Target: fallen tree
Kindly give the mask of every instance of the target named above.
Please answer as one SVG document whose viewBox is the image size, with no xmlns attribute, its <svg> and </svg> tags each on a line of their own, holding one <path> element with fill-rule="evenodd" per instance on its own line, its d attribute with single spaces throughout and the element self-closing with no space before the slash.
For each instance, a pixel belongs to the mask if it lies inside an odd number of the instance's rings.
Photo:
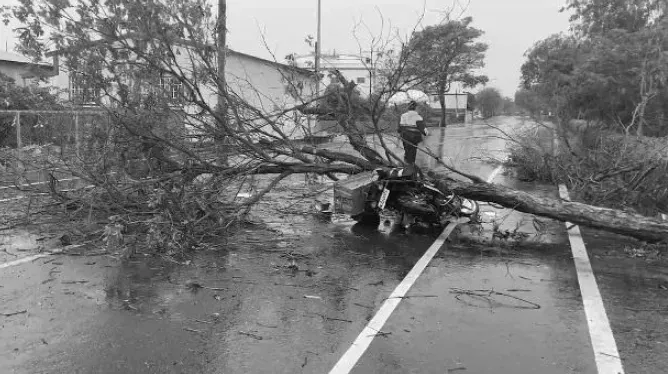
<svg viewBox="0 0 668 374">
<path fill-rule="evenodd" d="M 391 96 L 421 84 L 422 78 L 407 70 L 412 52 L 410 42 L 395 36 L 372 49 L 387 49 L 378 71 L 378 90 L 363 102 L 359 100 L 356 84 L 337 71 L 333 71 L 341 83 L 339 89 L 329 91 L 325 97 L 314 97 L 306 82 L 295 79 L 293 75 L 308 76 L 308 72 L 274 63 L 294 101 L 279 108 L 276 102 L 251 100 L 266 97 L 267 93 L 252 89 L 252 77 L 235 85 L 218 73 L 212 41 L 216 31 L 216 20 L 205 0 L 158 0 L 148 3 L 125 0 L 116 3 L 88 5 L 78 2 L 48 0 L 40 3 L 27 0 L 14 11 L 16 17 L 25 27 L 20 29 L 23 50 L 38 58 L 45 54 L 42 27 L 52 27 L 51 40 L 65 59 L 60 68 L 85 79 L 85 83 L 105 94 L 97 101 L 111 122 L 108 130 L 77 158 L 70 157 L 40 167 L 66 169 L 94 187 L 82 193 L 51 190 L 54 198 L 84 211 L 99 211 L 114 216 L 114 224 L 123 216 L 126 222 L 142 225 L 162 250 L 187 249 L 223 230 L 236 221 L 273 188 L 293 174 L 318 174 L 337 180 L 343 174 L 353 174 L 383 166 L 402 165 L 401 159 L 386 142 L 387 115 L 393 109 L 387 102 Z M 469 198 L 496 203 L 511 209 L 606 230 L 650 241 L 666 240 L 668 225 L 645 217 L 573 202 L 541 198 L 483 181 L 439 160 L 440 164 L 472 181 L 460 182 L 443 175 L 433 174 L 441 188 Z M 285 129 L 299 127 L 310 135 L 312 128 L 292 116 L 298 110 L 334 118 L 353 149 L 349 152 L 318 149 L 296 140 Z M 187 123 L 213 142 L 213 147 L 192 142 L 184 133 L 183 123 Z M 137 176 L 127 161 L 139 160 L 148 166 L 146 172 Z M 254 192 L 246 201 L 238 201 L 238 193 L 245 184 Z M 371 146 L 367 141 L 368 129 L 379 139 L 380 148 Z M 211 101 L 211 93 L 226 104 L 222 110 Z M 194 109 L 188 111 L 175 106 L 175 99 Z M 252 177 L 261 174 L 270 176 L 259 182 Z M 148 96 L 142 83 L 155 91 Z M 119 12 L 119 6 L 131 11 Z M 91 24 L 105 27 L 91 29 Z"/>
<path fill-rule="evenodd" d="M 433 172 L 429 175 L 435 179 L 440 190 L 451 191 L 468 198 L 495 203 L 510 209 L 584 226 L 624 235 L 650 242 L 668 242 L 668 226 L 667 222 L 636 214 L 603 207 L 599 207 L 571 201 L 544 198 L 496 184 L 480 181 L 468 183 L 454 180 L 446 176 Z"/>
</svg>

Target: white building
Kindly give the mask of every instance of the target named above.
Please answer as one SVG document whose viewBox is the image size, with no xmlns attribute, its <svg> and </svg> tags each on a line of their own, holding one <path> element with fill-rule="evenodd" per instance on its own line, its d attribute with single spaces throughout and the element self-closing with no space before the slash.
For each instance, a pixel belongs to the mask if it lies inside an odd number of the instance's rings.
<svg viewBox="0 0 668 374">
<path fill-rule="evenodd" d="M 311 119 L 296 111 L 282 113 L 287 108 L 302 104 L 304 100 L 312 96 L 315 83 L 315 75 L 311 71 L 297 67 L 279 63 L 228 49 L 226 56 L 226 64 L 225 77 L 230 93 L 244 99 L 249 104 L 271 118 L 274 113 L 281 113 L 280 122 L 285 126 L 281 130 L 292 138 L 304 138 Z M 51 83 L 60 89 L 62 100 L 76 106 L 93 106 L 97 100 L 111 93 L 100 93 L 99 89 L 85 83 L 85 79 L 67 70 L 63 61 L 69 58 L 67 51 L 59 51 L 51 53 L 55 70 Z M 181 107 L 189 113 L 199 111 L 185 99 L 184 88 L 179 80 L 168 77 L 156 77 L 156 82 L 141 81 L 142 93 L 154 85 L 174 100 L 174 104 Z M 192 71 L 194 53 L 189 53 L 188 47 L 176 47 L 181 51 L 176 53 L 176 65 L 187 74 Z M 218 96 L 213 83 L 198 85 L 204 99 L 211 108 L 215 107 Z M 272 133 L 272 127 L 267 125 L 263 130 Z"/>
<path fill-rule="evenodd" d="M 376 52 L 372 53 L 368 51 L 357 54 L 343 54 L 335 52 L 321 54 L 320 61 L 320 69 L 324 74 L 322 81 L 323 88 L 330 84 L 334 78 L 331 74 L 327 73 L 330 70 L 339 70 L 344 77 L 349 81 L 354 81 L 358 86 L 359 91 L 362 96 L 368 97 L 376 84 L 376 69 L 377 60 L 383 55 Z M 290 55 L 286 58 L 289 64 L 302 68 L 312 70 L 315 68 L 315 55 L 313 53 L 302 55 Z"/>
<path fill-rule="evenodd" d="M 53 75 L 53 66 L 49 63 L 44 62 L 36 63 L 27 57 L 6 51 L 0 51 L 0 73 L 5 75 L 14 80 L 14 84 L 21 86 L 28 86 L 31 84 L 36 83 L 39 77 Z"/>
</svg>

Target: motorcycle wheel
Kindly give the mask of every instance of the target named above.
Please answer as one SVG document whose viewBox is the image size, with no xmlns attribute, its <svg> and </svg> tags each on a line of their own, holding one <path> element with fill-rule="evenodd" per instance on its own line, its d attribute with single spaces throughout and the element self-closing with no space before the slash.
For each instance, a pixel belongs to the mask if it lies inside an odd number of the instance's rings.
<svg viewBox="0 0 668 374">
<path fill-rule="evenodd" d="M 370 213 L 366 212 L 350 217 L 359 224 L 365 226 L 379 226 L 381 221 L 380 215 L 377 213 Z"/>
<path fill-rule="evenodd" d="M 478 215 L 479 211 L 479 205 L 476 201 L 464 198 L 460 198 L 460 215 L 466 217 L 474 217 Z"/>
</svg>

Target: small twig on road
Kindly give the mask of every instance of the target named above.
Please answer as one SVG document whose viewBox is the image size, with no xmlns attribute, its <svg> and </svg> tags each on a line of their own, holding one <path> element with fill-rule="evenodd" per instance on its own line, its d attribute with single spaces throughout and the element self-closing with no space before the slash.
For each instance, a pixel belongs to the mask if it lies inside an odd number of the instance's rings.
<svg viewBox="0 0 668 374">
<path fill-rule="evenodd" d="M 311 313 L 318 316 L 319 316 L 324 319 L 334 321 L 345 322 L 349 323 L 353 323 L 355 321 L 350 320 L 332 317 L 330 317 L 320 313 Z"/>
<path fill-rule="evenodd" d="M 274 285 L 281 286 L 291 287 L 302 288 L 312 288 L 313 286 L 300 285 L 294 284 L 286 284 L 282 283 L 274 282 Z"/>
<path fill-rule="evenodd" d="M 238 331 L 239 334 L 243 335 L 248 336 L 257 340 L 262 340 L 265 339 L 261 336 L 253 333 L 241 331 Z"/>
<path fill-rule="evenodd" d="M 474 297 L 485 298 L 491 303 L 491 296 L 502 296 L 516 300 L 527 304 L 530 306 L 515 306 L 515 308 L 524 309 L 541 309 L 541 306 L 538 304 L 518 297 L 507 293 L 490 290 L 467 290 L 456 288 L 451 288 L 450 294 L 451 293 L 457 294 L 457 298 L 462 295 L 466 295 Z"/>
<path fill-rule="evenodd" d="M 457 371 L 462 371 L 467 370 L 467 368 L 462 366 L 461 366 L 459 367 L 458 367 L 446 369 L 447 370 L 446 373 L 451 373 Z"/>
<path fill-rule="evenodd" d="M 373 308 L 375 307 L 366 305 L 359 303 L 353 303 L 353 305 L 370 309 L 375 309 Z"/>
<path fill-rule="evenodd" d="M 207 321 L 196 319 L 193 321 L 200 323 L 213 324 L 216 322 L 211 321 Z"/>
<path fill-rule="evenodd" d="M 393 333 L 391 332 L 389 332 L 379 331 L 374 334 L 368 335 L 368 337 L 375 336 L 377 336 L 386 337 Z"/>
<path fill-rule="evenodd" d="M 182 329 L 189 332 L 191 332 L 203 334 L 206 332 L 203 331 L 190 328 L 186 328 L 188 327 Z"/>
<path fill-rule="evenodd" d="M 23 314 L 27 313 L 27 310 L 23 310 L 19 311 L 6 313 L 4 312 L 0 312 L 0 316 L 1 315 L 5 317 L 10 317 L 16 315 Z"/>
<path fill-rule="evenodd" d="M 637 308 L 633 308 L 625 307 L 624 309 L 637 312 L 655 312 L 668 311 L 668 307 L 660 308 L 643 308 L 639 309 Z"/>
<path fill-rule="evenodd" d="M 396 298 L 400 299 L 419 298 L 435 298 L 439 296 L 437 295 L 409 295 L 405 296 L 403 296 L 389 297 L 385 298 L 388 299 L 392 299 Z"/>
</svg>

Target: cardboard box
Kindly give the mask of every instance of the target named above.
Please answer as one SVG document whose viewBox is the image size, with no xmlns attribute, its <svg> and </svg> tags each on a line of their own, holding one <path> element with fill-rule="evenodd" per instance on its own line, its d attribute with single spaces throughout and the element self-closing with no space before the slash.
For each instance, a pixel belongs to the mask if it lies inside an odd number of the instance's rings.
<svg viewBox="0 0 668 374">
<path fill-rule="evenodd" d="M 334 212 L 342 214 L 346 214 L 353 216 L 364 212 L 368 191 L 372 183 L 373 172 L 369 171 L 354 175 L 344 180 L 336 182 L 334 186 Z"/>
</svg>

